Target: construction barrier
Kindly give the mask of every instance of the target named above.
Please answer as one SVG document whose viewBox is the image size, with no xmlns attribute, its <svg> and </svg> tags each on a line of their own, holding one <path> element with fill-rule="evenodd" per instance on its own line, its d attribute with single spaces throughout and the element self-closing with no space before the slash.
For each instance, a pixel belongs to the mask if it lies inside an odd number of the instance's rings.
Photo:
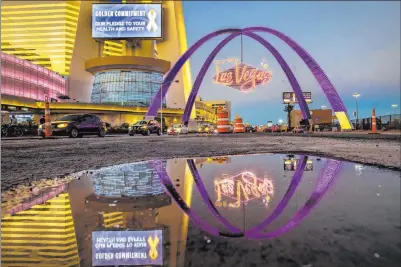
<svg viewBox="0 0 401 267">
<path fill-rule="evenodd" d="M 224 109 L 220 107 L 218 110 L 217 119 L 217 127 L 218 133 L 230 133 L 230 124 L 228 114 L 228 112 Z"/>
<path fill-rule="evenodd" d="M 373 106 L 372 113 L 372 132 L 371 130 L 370 134 L 378 134 L 377 130 L 376 117 L 375 113 L 375 109 Z"/>
<path fill-rule="evenodd" d="M 237 116 L 236 116 L 234 128 L 234 133 L 244 133 L 245 131 L 245 125 L 243 123 L 243 119 L 241 117 Z"/>
</svg>

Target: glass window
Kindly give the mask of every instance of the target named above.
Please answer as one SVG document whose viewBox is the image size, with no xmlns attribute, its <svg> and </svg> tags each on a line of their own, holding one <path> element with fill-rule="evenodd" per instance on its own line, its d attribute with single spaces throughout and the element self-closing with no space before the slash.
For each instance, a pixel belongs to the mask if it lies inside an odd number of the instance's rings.
<svg viewBox="0 0 401 267">
<path fill-rule="evenodd" d="M 68 115 L 61 117 L 55 120 L 58 121 L 76 121 L 82 116 L 78 115 Z"/>
<path fill-rule="evenodd" d="M 152 99 L 159 89 L 163 76 L 162 74 L 154 72 L 132 71 L 109 71 L 95 74 L 94 85 L 91 98 L 93 103 L 112 103 L 135 106 L 149 106 Z"/>
</svg>

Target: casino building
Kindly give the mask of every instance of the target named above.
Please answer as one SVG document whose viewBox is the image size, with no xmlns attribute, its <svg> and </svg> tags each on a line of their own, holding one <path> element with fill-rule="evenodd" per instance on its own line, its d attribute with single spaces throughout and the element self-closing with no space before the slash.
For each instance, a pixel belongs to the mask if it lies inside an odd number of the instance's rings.
<svg viewBox="0 0 401 267">
<path fill-rule="evenodd" d="M 163 14 L 162 19 L 163 39 L 132 39 L 120 40 L 96 39 L 92 38 L 92 3 L 136 3 L 140 1 L 108 1 L 2 1 L 1 36 L 2 84 L 1 88 L 2 98 L 2 110 L 22 115 L 31 114 L 34 121 L 44 114 L 43 105 L 44 95 L 47 94 L 53 100 L 50 106 L 53 119 L 67 113 L 87 112 L 94 113 L 113 125 L 117 125 L 142 119 L 153 97 L 161 84 L 164 75 L 187 49 L 186 31 L 184 23 L 183 9 L 181 1 L 162 1 Z M 168 124 L 180 121 L 186 101 L 192 87 L 191 67 L 188 61 L 176 77 L 176 82 L 172 83 L 163 105 L 163 116 Z M 215 122 L 217 118 L 210 108 L 197 101 L 191 115 L 192 119 Z M 148 4 L 153 1 L 141 1 Z"/>
</svg>

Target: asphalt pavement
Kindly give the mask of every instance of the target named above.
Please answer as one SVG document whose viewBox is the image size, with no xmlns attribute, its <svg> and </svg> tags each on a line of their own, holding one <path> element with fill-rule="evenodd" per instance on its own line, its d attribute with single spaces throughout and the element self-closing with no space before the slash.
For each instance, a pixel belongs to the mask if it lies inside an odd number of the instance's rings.
<svg viewBox="0 0 401 267">
<path fill-rule="evenodd" d="M 131 136 L 125 135 L 100 137 L 94 136 L 75 139 L 70 138 L 2 140 L 1 145 L 1 186 L 2 190 L 35 180 L 67 175 L 79 171 L 101 168 L 101 167 L 152 159 L 167 159 L 179 157 L 201 157 L 264 153 L 303 154 L 329 157 L 344 160 L 386 168 L 401 170 L 400 163 L 400 137 L 393 136 L 382 138 L 370 135 L 338 134 L 334 138 L 328 136 L 320 137 L 316 134 L 305 135 L 256 133 L 198 136 L 194 134 L 179 136 Z"/>
</svg>

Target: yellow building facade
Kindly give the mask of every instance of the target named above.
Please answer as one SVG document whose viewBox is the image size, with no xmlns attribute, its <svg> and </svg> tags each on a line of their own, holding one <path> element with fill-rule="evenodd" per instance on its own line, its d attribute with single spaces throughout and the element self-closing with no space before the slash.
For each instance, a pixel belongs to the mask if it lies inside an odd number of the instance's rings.
<svg viewBox="0 0 401 267">
<path fill-rule="evenodd" d="M 186 31 L 184 21 L 183 7 L 181 1 L 163 1 L 163 40 L 96 40 L 92 38 L 91 26 L 92 4 L 97 3 L 106 3 L 111 1 L 10 1 L 1 2 L 2 13 L 1 22 L 1 47 L 3 52 L 34 63 L 49 69 L 67 78 L 68 95 L 73 102 L 90 103 L 95 74 L 102 71 L 122 70 L 120 65 L 114 62 L 123 62 L 125 67 L 122 69 L 154 71 L 164 75 L 187 49 Z M 166 107 L 173 109 L 184 109 L 186 101 L 192 88 L 192 79 L 190 65 L 188 61 L 175 78 L 180 82 L 172 84 L 166 97 Z M 153 1 L 133 1 L 127 0 L 120 3 L 140 2 L 149 3 Z M 196 118 L 195 106 L 190 118 Z M 94 62 L 98 63 L 98 69 L 91 68 Z"/>
</svg>

